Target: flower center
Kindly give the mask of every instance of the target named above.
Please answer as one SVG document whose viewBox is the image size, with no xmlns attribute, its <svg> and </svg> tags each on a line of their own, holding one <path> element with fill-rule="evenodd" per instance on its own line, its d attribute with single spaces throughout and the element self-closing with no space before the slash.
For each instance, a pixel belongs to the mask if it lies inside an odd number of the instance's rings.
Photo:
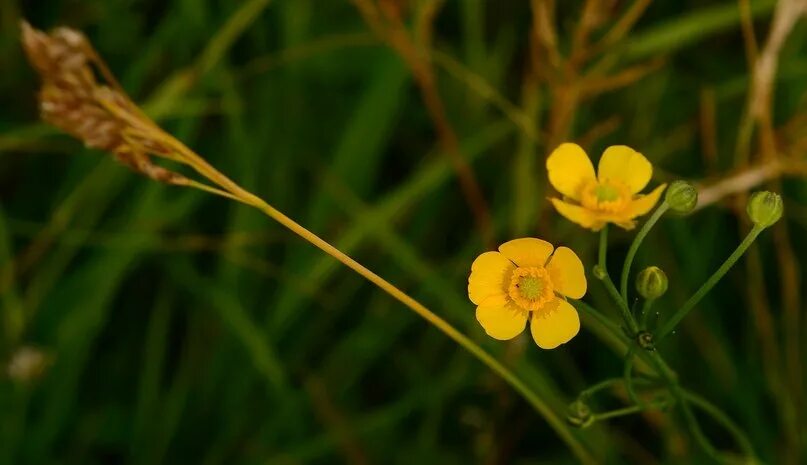
<svg viewBox="0 0 807 465">
<path fill-rule="evenodd" d="M 520 281 L 519 286 L 520 292 L 523 297 L 527 299 L 533 300 L 539 297 L 544 286 L 543 282 L 537 278 L 529 276 L 530 277 L 523 277 Z"/>
<path fill-rule="evenodd" d="M 534 311 L 541 309 L 546 303 L 554 299 L 554 289 L 549 274 L 545 268 L 541 267 L 519 267 L 513 272 L 508 292 L 509 295 L 518 306 L 525 310 Z"/>
<path fill-rule="evenodd" d="M 613 213 L 623 210 L 628 206 L 631 197 L 629 189 L 623 183 L 606 180 L 601 182 L 594 180 L 584 186 L 581 195 L 581 202 L 582 206 L 590 210 Z"/>
<path fill-rule="evenodd" d="M 600 184 L 595 188 L 594 193 L 598 202 L 612 202 L 619 199 L 619 192 L 614 186 L 608 185 L 604 185 Z"/>
</svg>

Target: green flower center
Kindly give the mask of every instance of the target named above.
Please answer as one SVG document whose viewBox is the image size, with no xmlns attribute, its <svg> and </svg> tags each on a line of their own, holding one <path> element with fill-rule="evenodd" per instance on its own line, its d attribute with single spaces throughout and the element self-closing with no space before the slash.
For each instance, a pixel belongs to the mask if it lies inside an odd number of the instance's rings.
<svg viewBox="0 0 807 465">
<path fill-rule="evenodd" d="M 523 277 L 519 283 L 519 289 L 523 297 L 530 300 L 534 300 L 538 298 L 541 294 L 544 287 L 544 283 L 542 279 L 535 277 L 531 276 Z"/>
<path fill-rule="evenodd" d="M 594 192 L 598 202 L 612 202 L 618 200 L 620 197 L 620 192 L 614 187 L 610 185 L 599 184 L 595 189 Z"/>
</svg>

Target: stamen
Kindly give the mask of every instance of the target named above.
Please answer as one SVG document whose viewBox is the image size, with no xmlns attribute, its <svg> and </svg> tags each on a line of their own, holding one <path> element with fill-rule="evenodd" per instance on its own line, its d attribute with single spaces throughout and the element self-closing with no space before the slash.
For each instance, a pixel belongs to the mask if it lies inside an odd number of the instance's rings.
<svg viewBox="0 0 807 465">
<path fill-rule="evenodd" d="M 546 269 L 542 267 L 519 267 L 513 273 L 509 290 L 509 295 L 516 304 L 523 309 L 529 311 L 535 311 L 540 309 L 548 302 L 554 299 L 554 288 L 549 275 Z"/>
</svg>

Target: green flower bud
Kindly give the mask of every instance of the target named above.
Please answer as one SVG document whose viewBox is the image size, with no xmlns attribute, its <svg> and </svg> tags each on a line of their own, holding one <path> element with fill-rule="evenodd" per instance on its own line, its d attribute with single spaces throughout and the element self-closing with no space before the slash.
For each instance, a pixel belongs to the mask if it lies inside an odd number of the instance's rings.
<svg viewBox="0 0 807 465">
<path fill-rule="evenodd" d="M 781 217 L 783 213 L 783 201 L 779 194 L 768 191 L 761 191 L 751 195 L 747 204 L 747 212 L 752 222 L 756 225 L 765 228 L 769 227 L 776 223 Z"/>
<path fill-rule="evenodd" d="M 667 291 L 668 285 L 668 280 L 665 273 L 659 268 L 655 266 L 650 266 L 641 271 L 638 275 L 636 281 L 636 291 L 644 298 L 650 300 L 656 299 L 660 297 Z"/>
<path fill-rule="evenodd" d="M 694 210 L 698 200 L 698 192 L 694 185 L 686 181 L 678 180 L 671 183 L 666 192 L 665 199 L 671 210 L 680 214 L 687 214 Z"/>
<path fill-rule="evenodd" d="M 591 410 L 583 400 L 579 399 L 570 404 L 567 409 L 567 422 L 571 425 L 580 428 L 585 428 L 591 425 L 594 420 Z"/>
</svg>

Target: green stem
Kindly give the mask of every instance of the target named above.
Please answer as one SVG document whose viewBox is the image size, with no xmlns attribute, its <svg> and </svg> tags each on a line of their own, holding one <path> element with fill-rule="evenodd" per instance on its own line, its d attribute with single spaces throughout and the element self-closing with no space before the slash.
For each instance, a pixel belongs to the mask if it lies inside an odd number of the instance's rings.
<svg viewBox="0 0 807 465">
<path fill-rule="evenodd" d="M 626 256 L 621 275 L 620 284 L 620 292 L 622 299 L 627 302 L 628 298 L 627 290 L 630 271 L 635 256 L 641 244 L 646 236 L 663 214 L 669 209 L 669 205 L 665 200 L 655 211 L 651 217 L 646 221 L 634 239 L 630 247 Z"/>
<path fill-rule="evenodd" d="M 724 413 L 718 408 L 703 398 L 696 394 L 682 388 L 682 394 L 684 398 L 695 406 L 699 408 L 705 413 L 711 416 L 715 421 L 723 426 L 734 437 L 737 444 L 747 458 L 757 459 L 751 442 L 741 429 Z"/>
<path fill-rule="evenodd" d="M 589 398 L 600 391 L 616 386 L 622 382 L 622 378 L 609 378 L 593 385 L 579 393 L 578 398 L 585 399 Z"/>
<path fill-rule="evenodd" d="M 654 299 L 646 299 L 643 303 L 642 308 L 640 312 L 640 328 L 646 330 L 648 329 L 647 321 Z"/>
<path fill-rule="evenodd" d="M 675 375 L 660 355 L 654 351 L 651 355 L 651 359 L 656 365 L 660 375 L 669 383 L 669 389 L 675 400 L 681 406 L 685 421 L 692 435 L 700 446 L 711 458 L 720 463 L 725 463 L 726 461 L 722 454 L 718 450 L 709 440 L 703 432 L 684 394 L 684 390 L 681 388 Z"/>
<path fill-rule="evenodd" d="M 607 248 L 608 234 L 608 225 L 605 225 L 602 229 L 600 233 L 599 245 L 598 256 L 598 264 L 601 269 L 603 273 L 607 274 L 606 261 Z"/>
<path fill-rule="evenodd" d="M 633 363 L 634 359 L 635 345 L 631 345 L 626 355 L 623 371 L 623 376 L 626 390 L 632 402 L 641 406 L 642 403 L 637 394 L 633 386 L 632 371 Z"/>
<path fill-rule="evenodd" d="M 625 335 L 618 324 L 617 324 L 598 310 L 583 301 L 579 300 L 568 299 L 568 301 L 580 311 L 585 313 L 591 316 L 620 340 L 627 345 L 631 343 L 630 339 Z"/>
<path fill-rule="evenodd" d="M 741 243 L 729 257 L 707 281 L 694 293 L 659 330 L 655 337 L 656 343 L 659 342 L 672 331 L 681 320 L 686 316 L 729 270 L 745 252 L 751 244 L 761 232 L 765 228 L 755 225 Z"/>
<path fill-rule="evenodd" d="M 731 421 L 729 417 L 715 406 L 704 399 L 682 388 L 678 382 L 676 375 L 657 351 L 647 351 L 643 350 L 635 353 L 639 358 L 651 365 L 667 386 L 676 403 L 681 406 L 687 425 L 691 433 L 700 446 L 711 456 L 720 462 L 726 462 L 726 457 L 722 454 L 711 444 L 702 431 L 690 407 L 690 402 L 712 417 L 733 435 L 746 456 L 752 458 L 756 457 L 750 442 L 747 437 L 738 426 Z M 613 323 L 597 310 L 581 301 L 572 301 L 577 304 L 577 308 L 592 315 L 596 318 L 610 323 L 605 325 L 613 335 L 626 344 L 636 344 L 623 333 L 618 326 Z M 609 379 L 595 385 L 583 392 L 590 395 L 597 391 L 618 383 L 613 379 Z M 603 419 L 598 414 L 595 419 Z"/>
<path fill-rule="evenodd" d="M 629 415 L 642 412 L 642 411 L 654 409 L 660 409 L 669 405 L 669 399 L 661 399 L 654 401 L 639 405 L 634 405 L 606 412 L 598 413 L 592 415 L 594 421 L 600 421 L 612 418 Z"/>
<path fill-rule="evenodd" d="M 627 304 L 626 300 L 622 299 L 607 271 L 607 264 L 606 260 L 607 256 L 607 225 L 601 230 L 599 248 L 599 261 L 598 266 L 602 275 L 602 280 L 607 290 L 617 305 L 622 315 L 623 319 L 631 333 L 634 334 L 638 331 L 638 326 Z"/>
</svg>

